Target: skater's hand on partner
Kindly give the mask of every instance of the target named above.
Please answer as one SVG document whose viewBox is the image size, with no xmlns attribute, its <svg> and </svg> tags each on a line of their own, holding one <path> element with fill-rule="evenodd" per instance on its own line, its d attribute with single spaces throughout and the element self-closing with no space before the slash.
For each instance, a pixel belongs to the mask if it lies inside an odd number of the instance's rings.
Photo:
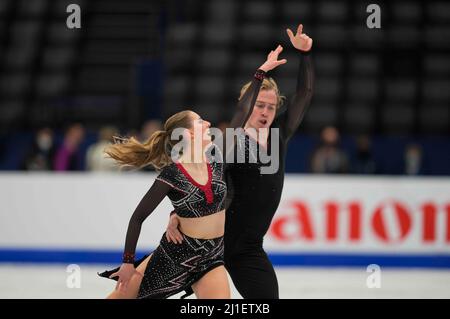
<svg viewBox="0 0 450 319">
<path fill-rule="evenodd" d="M 178 216 L 176 214 L 172 214 L 170 217 L 166 232 L 166 237 L 168 241 L 169 242 L 173 242 L 177 244 L 180 244 L 183 240 L 182 234 L 181 233 L 178 228 L 179 222 Z"/>
<path fill-rule="evenodd" d="M 296 49 L 307 52 L 311 49 L 313 42 L 312 38 L 311 38 L 303 32 L 303 26 L 304 25 L 300 24 L 297 29 L 297 33 L 294 35 L 292 31 L 289 29 L 286 30 L 292 44 Z"/>
<path fill-rule="evenodd" d="M 118 271 L 110 276 L 110 278 L 119 277 L 117 281 L 116 290 L 125 290 L 127 287 L 129 282 L 133 275 L 137 275 L 142 277 L 142 274 L 136 270 L 133 264 L 129 263 L 123 263 Z"/>
<path fill-rule="evenodd" d="M 278 55 L 282 52 L 283 48 L 281 45 L 277 45 L 279 46 L 274 50 L 273 50 L 268 54 L 267 58 L 268 59 L 264 62 L 265 63 L 258 68 L 264 71 L 267 72 L 279 66 L 280 65 L 284 64 L 288 61 L 286 59 L 278 60 Z"/>
</svg>

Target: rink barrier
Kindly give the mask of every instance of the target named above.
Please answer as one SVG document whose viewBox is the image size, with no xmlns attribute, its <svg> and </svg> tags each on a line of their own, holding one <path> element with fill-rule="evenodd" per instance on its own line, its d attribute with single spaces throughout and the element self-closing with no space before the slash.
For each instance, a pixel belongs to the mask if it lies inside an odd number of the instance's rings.
<svg viewBox="0 0 450 319">
<path fill-rule="evenodd" d="M 450 177 L 407 177 L 319 176 L 287 174 L 280 204 L 264 239 L 264 247 L 276 266 L 359 266 L 375 263 L 396 267 L 449 267 L 450 245 Z M 115 264 L 120 258 L 130 217 L 137 205 L 154 181 L 156 173 L 93 174 L 79 173 L 57 174 L 35 173 L 1 173 L 0 178 L 0 262 L 50 263 L 54 262 L 105 263 Z M 167 225 L 172 206 L 166 198 L 143 224 L 137 251 L 144 252 L 150 247 L 156 247 Z M 242 230 L 242 234 L 252 234 L 254 230 L 250 224 Z M 262 202 L 255 197 L 253 202 L 257 211 Z"/>
<path fill-rule="evenodd" d="M 280 267 L 367 267 L 368 265 L 375 264 L 381 267 L 403 267 L 436 268 L 450 268 L 450 255 L 432 255 L 428 256 L 420 255 L 404 255 L 400 256 L 396 255 L 378 254 L 359 254 L 355 255 L 330 253 L 327 254 L 321 253 L 314 254 L 310 253 L 305 254 L 269 253 L 269 257 L 274 265 Z M 32 249 L 0 249 L 0 263 L 34 263 L 51 264 L 106 264 L 115 265 L 120 264 L 122 253 L 121 251 L 97 251 L 73 250 Z M 144 252 L 139 252 L 137 256 L 143 256 Z"/>
</svg>

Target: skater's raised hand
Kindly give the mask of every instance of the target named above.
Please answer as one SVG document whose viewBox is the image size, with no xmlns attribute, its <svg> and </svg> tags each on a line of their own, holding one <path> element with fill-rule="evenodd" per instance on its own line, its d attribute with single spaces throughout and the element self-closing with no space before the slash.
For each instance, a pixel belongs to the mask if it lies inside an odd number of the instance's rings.
<svg viewBox="0 0 450 319">
<path fill-rule="evenodd" d="M 292 31 L 289 28 L 286 30 L 292 44 L 296 49 L 303 51 L 308 51 L 311 49 L 313 42 L 312 38 L 310 38 L 307 34 L 303 33 L 303 25 L 301 24 L 300 23 L 297 29 L 297 33 L 294 35 Z"/>
<path fill-rule="evenodd" d="M 128 286 L 128 284 L 133 275 L 137 275 L 142 277 L 142 274 L 136 270 L 133 264 L 129 263 L 123 263 L 120 268 L 117 272 L 112 274 L 109 278 L 119 277 L 117 281 L 116 290 L 126 290 Z"/>
<path fill-rule="evenodd" d="M 284 64 L 288 61 L 286 59 L 278 60 L 278 55 L 282 52 L 283 48 L 281 45 L 277 45 L 279 46 L 274 50 L 273 50 L 268 54 L 266 62 L 258 68 L 266 72 L 267 72 L 279 66 L 280 65 Z"/>
</svg>

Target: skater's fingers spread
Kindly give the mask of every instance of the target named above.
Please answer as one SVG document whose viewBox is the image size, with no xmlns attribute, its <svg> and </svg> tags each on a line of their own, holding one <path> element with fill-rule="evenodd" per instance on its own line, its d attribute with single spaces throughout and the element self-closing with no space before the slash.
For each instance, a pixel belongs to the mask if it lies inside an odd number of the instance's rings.
<svg viewBox="0 0 450 319">
<path fill-rule="evenodd" d="M 178 232 L 176 228 L 170 227 L 167 229 L 166 236 L 167 237 L 169 242 L 172 242 L 176 243 L 177 239 L 177 232 Z"/>
<path fill-rule="evenodd" d="M 286 30 L 288 35 L 291 40 L 294 36 L 293 32 L 289 29 Z"/>
<path fill-rule="evenodd" d="M 176 243 L 181 243 L 183 239 L 182 235 L 178 228 L 179 227 L 169 227 L 167 230 L 166 235 L 170 237 L 170 241 Z"/>
<path fill-rule="evenodd" d="M 278 57 L 280 53 L 278 48 L 277 51 L 276 49 L 271 57 L 271 60 L 276 60 L 274 61 L 278 60 Z"/>
</svg>

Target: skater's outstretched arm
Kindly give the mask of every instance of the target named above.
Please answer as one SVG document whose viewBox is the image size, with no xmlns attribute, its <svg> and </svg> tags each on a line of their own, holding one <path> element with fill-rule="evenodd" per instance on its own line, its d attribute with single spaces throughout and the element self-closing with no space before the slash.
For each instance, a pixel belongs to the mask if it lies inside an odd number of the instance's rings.
<svg viewBox="0 0 450 319">
<path fill-rule="evenodd" d="M 301 23 L 297 29 L 297 33 L 294 35 L 290 29 L 287 29 L 287 33 L 294 48 L 298 50 L 299 58 L 300 59 L 296 90 L 295 94 L 288 105 L 287 110 L 283 116 L 281 125 L 284 130 L 285 137 L 289 138 L 294 134 L 301 122 L 310 104 L 313 93 L 314 73 L 313 65 L 311 57 L 311 51 L 313 40 L 303 32 L 303 26 Z"/>
<path fill-rule="evenodd" d="M 134 263 L 135 251 L 140 233 L 142 224 L 147 217 L 151 214 L 165 197 L 171 188 L 171 186 L 166 183 L 159 180 L 156 180 L 148 191 L 141 200 L 130 219 L 127 232 L 122 265 L 118 271 L 110 276 L 110 278 L 119 277 L 117 285 L 121 288 L 126 289 L 129 281 L 134 274 L 137 274 L 137 270 L 134 267 Z"/>
<path fill-rule="evenodd" d="M 156 208 L 165 197 L 171 188 L 171 186 L 157 179 L 141 200 L 132 215 L 129 222 L 126 238 L 125 247 L 124 253 L 130 255 L 134 256 L 137 243 L 140 233 L 142 224 L 145 220 Z"/>
<path fill-rule="evenodd" d="M 233 128 L 243 127 L 251 114 L 254 106 L 261 87 L 261 85 L 266 74 L 266 73 L 287 62 L 286 59 L 277 60 L 279 55 L 283 49 L 280 44 L 276 49 L 271 51 L 268 55 L 266 61 L 259 67 L 250 83 L 250 85 L 240 99 L 239 99 L 233 119 L 231 121 L 230 126 Z"/>
</svg>

